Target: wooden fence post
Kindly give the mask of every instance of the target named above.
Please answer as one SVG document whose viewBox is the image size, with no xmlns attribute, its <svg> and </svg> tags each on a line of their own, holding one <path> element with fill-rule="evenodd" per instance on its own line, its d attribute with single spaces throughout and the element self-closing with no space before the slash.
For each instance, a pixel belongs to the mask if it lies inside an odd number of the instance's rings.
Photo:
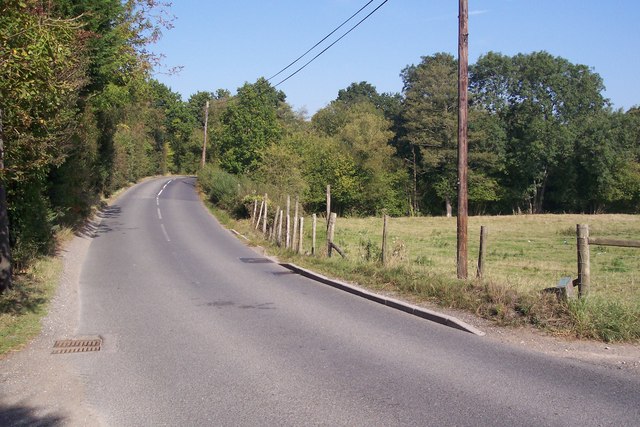
<svg viewBox="0 0 640 427">
<path fill-rule="evenodd" d="M 275 241 L 277 236 L 277 231 L 276 233 L 278 222 L 278 215 L 280 210 L 280 206 L 278 206 L 275 212 L 274 217 L 273 224 L 270 233 L 269 240 L 271 241 Z"/>
<path fill-rule="evenodd" d="M 383 217 L 383 229 L 382 240 L 381 257 L 382 265 L 385 266 L 387 262 L 387 245 L 388 215 L 384 214 Z"/>
<path fill-rule="evenodd" d="M 267 213 L 268 201 L 268 197 L 267 193 L 265 193 L 264 198 L 264 211 L 263 224 L 262 231 L 266 236 L 267 230 L 267 221 L 268 217 Z"/>
<path fill-rule="evenodd" d="M 481 226 L 479 252 L 477 268 L 477 273 L 476 278 L 483 278 L 485 259 L 486 249 L 486 245 L 487 241 L 488 231 L 486 226 Z"/>
<path fill-rule="evenodd" d="M 291 200 L 290 199 L 290 195 L 287 195 L 286 212 L 286 229 L 285 244 L 285 248 L 289 250 L 291 242 L 290 239 L 290 204 Z"/>
<path fill-rule="evenodd" d="M 263 211 L 264 203 L 264 199 L 261 203 L 259 214 L 257 220 L 255 224 L 255 229 L 257 230 L 259 227 L 261 220 Z"/>
<path fill-rule="evenodd" d="M 298 239 L 297 253 L 300 254 L 303 252 L 303 239 L 304 221 L 304 217 L 300 217 L 299 220 L 299 228 Z"/>
<path fill-rule="evenodd" d="M 297 194 L 295 198 L 294 211 L 292 241 L 292 249 L 293 247 L 294 251 L 297 250 L 298 242 L 298 222 L 299 206 L 299 202 Z"/>
<path fill-rule="evenodd" d="M 589 228 L 587 224 L 577 224 L 577 253 L 578 275 L 577 281 L 579 288 L 579 296 L 582 297 L 589 295 L 590 281 L 590 260 L 589 237 Z"/>
<path fill-rule="evenodd" d="M 333 246 L 333 242 L 335 230 L 335 227 L 337 215 L 336 213 L 331 213 L 329 217 L 328 229 L 327 236 L 327 253 L 328 257 L 331 257 L 332 253 Z"/>
<path fill-rule="evenodd" d="M 326 212 L 327 230 L 328 230 L 330 218 L 331 210 L 331 186 L 327 184 L 326 193 Z"/>
<path fill-rule="evenodd" d="M 252 226 L 255 226 L 257 210 L 257 199 L 254 199 L 254 203 L 253 214 L 251 219 L 252 223 Z"/>
<path fill-rule="evenodd" d="M 283 211 L 281 208 L 278 213 L 279 217 L 278 225 L 277 240 L 277 244 L 278 246 L 282 246 L 282 235 L 283 215 Z"/>
<path fill-rule="evenodd" d="M 311 256 L 315 255 L 316 249 L 316 237 L 317 219 L 317 215 L 314 213 L 312 216 L 312 239 Z"/>
</svg>

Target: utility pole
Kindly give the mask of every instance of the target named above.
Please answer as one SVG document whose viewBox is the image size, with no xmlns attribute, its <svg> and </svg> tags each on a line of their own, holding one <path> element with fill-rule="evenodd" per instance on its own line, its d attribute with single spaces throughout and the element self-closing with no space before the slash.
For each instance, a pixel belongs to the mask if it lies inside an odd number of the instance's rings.
<svg viewBox="0 0 640 427">
<path fill-rule="evenodd" d="M 467 183 L 468 167 L 467 163 L 468 145 L 467 137 L 468 101 L 467 97 L 468 85 L 468 0 L 459 0 L 459 29 L 458 52 L 458 136 L 458 200 L 457 223 L 457 278 L 462 279 L 467 279 L 468 275 L 467 257 L 468 253 L 467 243 L 468 213 L 468 194 Z"/>
<path fill-rule="evenodd" d="M 204 116 L 204 133 L 203 144 L 202 153 L 201 164 L 201 168 L 204 168 L 205 163 L 206 159 L 206 155 L 207 135 L 208 120 L 209 110 L 209 101 L 207 100 L 206 102 Z"/>
</svg>

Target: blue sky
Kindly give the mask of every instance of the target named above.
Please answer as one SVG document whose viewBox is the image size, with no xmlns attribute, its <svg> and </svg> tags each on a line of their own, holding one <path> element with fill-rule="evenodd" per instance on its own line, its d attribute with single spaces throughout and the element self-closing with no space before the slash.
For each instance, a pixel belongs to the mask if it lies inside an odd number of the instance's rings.
<svg viewBox="0 0 640 427">
<path fill-rule="evenodd" d="M 157 78 L 187 99 L 194 91 L 224 88 L 234 93 L 239 86 L 263 76 L 269 77 L 295 59 L 365 4 L 367 0 L 175 0 L 171 9 L 176 18 L 173 30 L 166 31 L 154 50 L 164 54 L 166 66 L 183 66 L 178 75 L 156 74 Z M 469 0 L 469 56 L 471 64 L 483 53 L 494 51 L 509 55 L 544 50 L 575 63 L 588 65 L 603 78 L 606 88 L 605 96 L 612 101 L 614 108 L 627 109 L 640 103 L 640 84 L 635 78 L 640 75 L 640 0 Z M 296 109 L 305 108 L 310 115 L 336 98 L 338 91 L 353 82 L 368 81 L 381 92 L 399 92 L 403 89 L 399 73 L 406 65 L 419 63 L 421 57 L 447 51 L 457 57 L 458 0 L 390 0 L 355 30 L 298 74 L 278 87 L 286 93 L 288 102 Z M 375 0 L 360 16 L 364 16 L 384 0 Z"/>
</svg>

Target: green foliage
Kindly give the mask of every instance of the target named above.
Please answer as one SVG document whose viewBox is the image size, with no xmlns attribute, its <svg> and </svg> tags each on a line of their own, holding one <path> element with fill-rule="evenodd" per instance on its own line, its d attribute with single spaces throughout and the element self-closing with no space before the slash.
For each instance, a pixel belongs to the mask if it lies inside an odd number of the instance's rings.
<svg viewBox="0 0 640 427">
<path fill-rule="evenodd" d="M 519 208 L 520 203 L 525 203 L 527 210 L 533 213 L 542 212 L 545 201 L 545 192 L 553 181 L 565 185 L 578 178 L 571 177 L 571 169 L 566 170 L 574 151 L 574 144 L 588 117 L 603 112 L 607 104 L 601 93 L 604 88 L 601 77 L 583 65 L 574 65 L 565 59 L 553 56 L 545 52 L 536 52 L 528 55 L 520 54 L 510 57 L 491 52 L 481 57 L 472 68 L 471 85 L 476 104 L 482 105 L 485 110 L 498 115 L 503 122 L 506 130 L 505 182 L 510 189 L 513 204 Z M 560 199 L 564 206 L 567 201 Z"/>
<path fill-rule="evenodd" d="M 220 163 L 224 170 L 234 173 L 245 173 L 255 171 L 263 159 L 264 151 L 278 140 L 282 131 L 277 119 L 277 106 L 284 101 L 284 94 L 274 89 L 265 79 L 261 78 L 254 84 L 247 83 L 238 89 L 237 95 L 228 105 L 222 116 L 222 129 L 220 137 Z"/>
<path fill-rule="evenodd" d="M 55 218 L 45 192 L 44 183 L 38 177 L 27 181 L 13 182 L 8 188 L 7 198 L 9 206 L 10 228 L 12 251 L 12 259 L 16 272 L 25 269 L 29 262 L 40 254 L 49 254 L 53 248 L 53 234 L 52 225 Z"/>
<path fill-rule="evenodd" d="M 457 169 L 457 151 L 456 147 L 457 125 L 457 62 L 450 54 L 438 53 L 432 56 L 423 57 L 420 64 L 406 67 L 401 74 L 404 84 L 405 100 L 402 114 L 408 142 L 419 150 L 421 165 L 413 166 L 420 170 L 421 188 L 429 197 L 433 197 L 449 206 L 456 195 Z"/>
<path fill-rule="evenodd" d="M 296 194 L 300 195 L 305 193 L 308 188 L 308 184 L 305 180 L 303 174 L 303 157 L 296 151 L 295 146 L 301 138 L 306 138 L 305 134 L 291 136 L 280 143 L 272 145 L 265 150 L 264 160 L 252 176 L 256 182 L 269 183 L 274 189 L 277 194 L 271 194 L 275 197 L 277 195 Z"/>
<path fill-rule="evenodd" d="M 77 39 L 80 27 L 77 23 L 53 19 L 40 11 L 35 2 L 8 1 L 0 5 L 0 111 L 3 166 L 0 170 L 0 185 L 6 188 L 8 207 L 10 241 L 12 248 L 15 271 L 22 270 L 35 255 L 51 250 L 51 227 L 54 216 L 47 194 L 46 178 L 52 169 L 62 164 L 69 149 L 69 140 L 73 132 L 77 115 L 75 105 L 78 98 L 78 92 L 84 81 L 83 45 Z"/>
<path fill-rule="evenodd" d="M 0 183 L 7 188 L 11 242 L 14 260 L 19 269 L 25 267 L 32 258 L 51 249 L 53 232 L 60 223 L 74 223 L 88 214 L 102 192 L 108 193 L 122 185 L 146 175 L 166 170 L 168 150 L 164 123 L 165 109 L 161 104 L 152 104 L 152 89 L 148 81 L 151 57 L 144 47 L 156 38 L 161 24 L 153 16 L 165 6 L 153 0 L 96 0 L 63 0 L 46 3 L 33 0 L 8 0 L 0 4 L 0 106 L 5 166 L 0 169 Z"/>
<path fill-rule="evenodd" d="M 308 185 L 308 189 L 304 199 L 311 210 L 320 211 L 326 206 L 326 186 L 331 184 L 332 210 L 339 212 L 348 212 L 354 205 L 360 192 L 357 176 L 357 167 L 353 158 L 346 152 L 338 141 L 332 138 L 312 136 L 302 142 L 306 144 L 306 149 L 303 166 L 305 179 Z"/>
<path fill-rule="evenodd" d="M 82 49 L 76 39 L 79 28 L 77 24 L 70 22 L 60 22 L 38 14 L 32 7 L 31 1 L 26 3 L 10 1 L 0 6 L 0 109 L 3 113 L 3 123 L 5 142 L 5 170 L 2 177 L 3 182 L 22 180 L 30 176 L 45 176 L 51 165 L 59 165 L 62 161 L 75 118 L 74 106 L 78 90 L 83 82 L 83 76 Z"/>
<path fill-rule="evenodd" d="M 455 147 L 457 127 L 457 62 L 450 54 L 442 53 L 427 57 L 422 57 L 422 61 L 418 66 L 412 65 L 402 70 L 401 77 L 403 78 L 405 97 L 403 112 L 407 129 L 407 136 L 412 143 L 422 147 L 429 147 L 450 148 Z"/>
<path fill-rule="evenodd" d="M 242 197 L 240 193 L 241 185 L 238 177 L 211 165 L 205 165 L 205 167 L 198 172 L 198 183 L 207 196 L 210 201 L 217 206 L 230 212 L 237 213 L 242 207 Z"/>
<path fill-rule="evenodd" d="M 620 206 L 639 198 L 640 183 L 638 173 L 638 164 L 634 155 L 633 126 L 629 116 L 619 112 L 613 113 L 603 112 L 588 117 L 582 122 L 580 132 L 575 141 L 574 167 L 577 177 L 575 191 L 582 196 L 577 198 L 576 209 L 597 213 L 605 211 L 607 206 Z"/>
<path fill-rule="evenodd" d="M 391 215 L 400 215 L 407 211 L 403 208 L 404 196 L 402 184 L 406 181 L 406 176 L 400 166 L 393 157 L 395 151 L 389 143 L 393 135 L 390 131 L 391 123 L 385 119 L 381 113 L 371 107 L 370 103 L 362 103 L 353 105 L 347 112 L 345 123 L 339 131 L 337 136 L 346 147 L 352 156 L 357 167 L 357 174 L 361 190 L 354 210 L 360 214 L 380 214 L 385 208 Z"/>
</svg>

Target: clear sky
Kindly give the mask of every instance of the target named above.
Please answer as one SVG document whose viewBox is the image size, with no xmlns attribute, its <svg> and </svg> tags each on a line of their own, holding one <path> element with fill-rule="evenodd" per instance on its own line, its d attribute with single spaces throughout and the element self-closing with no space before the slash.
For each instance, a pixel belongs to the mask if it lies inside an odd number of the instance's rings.
<svg viewBox="0 0 640 427">
<path fill-rule="evenodd" d="M 154 50 L 164 54 L 166 66 L 183 66 L 178 75 L 156 74 L 157 78 L 187 99 L 198 90 L 229 89 L 233 94 L 244 82 L 255 82 L 260 76 L 269 77 L 298 57 L 365 4 L 367 0 L 175 0 L 171 9 L 176 18 L 173 29 L 166 31 Z M 578 64 L 586 64 L 603 77 L 606 88 L 605 94 L 616 108 L 628 109 L 640 102 L 640 0 L 469 0 L 469 59 L 471 64 L 483 53 L 494 51 L 509 55 L 543 50 Z M 447 51 L 457 57 L 458 0 L 390 0 L 372 16 L 300 73 L 278 87 L 286 93 L 288 102 L 296 109 L 305 108 L 311 115 L 337 97 L 337 92 L 353 82 L 366 81 L 376 86 L 379 92 L 399 92 L 403 89 L 399 73 L 406 65 L 419 63 L 421 57 Z M 325 46 L 360 19 L 355 19 L 321 46 Z M 363 17 L 384 0 L 376 0 L 359 16 Z"/>
</svg>

